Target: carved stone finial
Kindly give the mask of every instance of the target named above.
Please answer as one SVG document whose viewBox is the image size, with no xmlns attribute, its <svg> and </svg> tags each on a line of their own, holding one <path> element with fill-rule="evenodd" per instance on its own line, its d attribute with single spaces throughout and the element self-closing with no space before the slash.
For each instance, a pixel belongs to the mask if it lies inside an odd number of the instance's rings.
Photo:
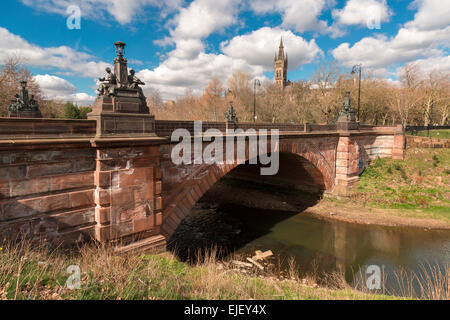
<svg viewBox="0 0 450 320">
<path fill-rule="evenodd" d="M 126 43 L 118 41 L 114 43 L 115 49 L 117 55 L 114 59 L 114 69 L 107 67 L 105 75 L 99 79 L 100 83 L 98 89 L 98 96 L 93 106 L 93 110 L 87 117 L 95 117 L 100 115 L 104 112 L 113 113 L 142 114 L 149 114 L 149 110 L 144 93 L 140 85 L 146 85 L 136 75 L 135 70 L 128 69 L 127 60 L 124 56 Z"/>
<path fill-rule="evenodd" d="M 353 107 L 352 109 L 351 106 L 351 102 L 350 95 L 350 91 L 348 91 L 347 90 L 346 95 L 343 105 L 343 109 L 341 110 L 341 114 L 346 113 L 344 114 L 348 114 L 352 112 L 354 113 Z"/>
<path fill-rule="evenodd" d="M 350 91 L 347 91 L 342 110 L 339 112 L 339 116 L 337 124 L 338 126 L 338 130 L 352 130 L 357 128 L 357 125 L 355 115 L 355 110 L 351 106 Z"/>
<path fill-rule="evenodd" d="M 27 81 L 21 81 L 20 83 L 22 90 L 21 88 L 20 94 L 15 94 L 15 98 L 11 102 L 9 109 L 9 116 L 12 117 L 32 117 L 30 118 L 42 117 L 42 116 L 39 110 L 38 105 L 32 94 L 30 99 L 29 94 L 27 88 Z"/>
<path fill-rule="evenodd" d="M 230 101 L 230 105 L 228 109 L 225 114 L 226 118 L 227 121 L 238 122 L 238 118 L 233 107 L 232 102 L 233 101 Z"/>
</svg>

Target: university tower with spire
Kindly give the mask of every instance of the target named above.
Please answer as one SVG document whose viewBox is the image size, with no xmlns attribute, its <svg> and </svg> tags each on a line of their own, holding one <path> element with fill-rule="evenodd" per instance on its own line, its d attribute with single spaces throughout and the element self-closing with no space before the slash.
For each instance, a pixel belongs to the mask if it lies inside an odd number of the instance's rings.
<svg viewBox="0 0 450 320">
<path fill-rule="evenodd" d="M 274 74 L 275 72 L 274 81 L 275 85 L 281 89 L 284 89 L 287 85 L 288 87 L 289 83 L 287 79 L 288 59 L 288 55 L 284 53 L 284 49 L 282 37 L 281 39 L 278 54 L 278 56 L 276 52 L 275 54 L 274 63 Z"/>
</svg>

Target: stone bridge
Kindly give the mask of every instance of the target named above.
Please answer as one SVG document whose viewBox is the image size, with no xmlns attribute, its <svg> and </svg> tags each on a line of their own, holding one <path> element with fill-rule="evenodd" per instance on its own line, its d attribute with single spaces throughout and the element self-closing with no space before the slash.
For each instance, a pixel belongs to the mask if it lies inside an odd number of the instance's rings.
<svg viewBox="0 0 450 320">
<path fill-rule="evenodd" d="M 170 136 L 175 129 L 183 128 L 194 134 L 194 121 L 153 121 L 154 127 L 142 132 L 124 123 L 119 135 L 99 136 L 98 120 L 72 120 L 0 118 L 0 237 L 11 238 L 26 237 L 36 241 L 41 240 L 56 244 L 73 244 L 91 238 L 101 242 L 115 242 L 119 251 L 157 249 L 165 249 L 166 242 L 193 205 L 220 179 L 232 171 L 271 183 L 292 185 L 297 188 L 328 193 L 334 195 L 345 196 L 366 166 L 377 157 L 390 157 L 401 160 L 404 155 L 404 133 L 401 127 L 378 127 L 361 125 L 354 129 L 338 130 L 337 126 L 304 124 L 237 123 L 237 129 L 279 129 L 279 142 L 273 145 L 270 138 L 267 143 L 272 153 L 279 152 L 280 170 L 275 176 L 259 176 L 254 166 L 242 162 L 249 160 L 249 140 L 245 140 L 246 151 L 243 159 L 233 154 L 233 161 L 220 164 L 174 164 L 171 159 L 172 150 L 178 142 L 172 142 Z M 233 139 L 239 134 L 230 134 L 228 129 L 233 124 L 225 122 L 203 122 L 203 131 L 213 128 Z"/>
</svg>

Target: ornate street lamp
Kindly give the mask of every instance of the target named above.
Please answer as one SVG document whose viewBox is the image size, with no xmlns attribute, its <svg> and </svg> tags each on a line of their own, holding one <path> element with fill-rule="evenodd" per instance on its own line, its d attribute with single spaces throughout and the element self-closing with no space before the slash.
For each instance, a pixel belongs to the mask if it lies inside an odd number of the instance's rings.
<svg viewBox="0 0 450 320">
<path fill-rule="evenodd" d="M 116 48 L 116 53 L 121 59 L 124 56 L 125 52 L 125 48 L 126 44 L 120 41 L 118 41 L 114 43 L 114 44 Z"/>
<path fill-rule="evenodd" d="M 21 84 L 22 89 L 26 89 L 27 85 L 27 81 L 23 80 L 24 81 L 20 81 L 20 86 Z"/>
<path fill-rule="evenodd" d="M 253 122 L 256 122 L 257 117 L 256 114 L 256 86 L 261 86 L 260 80 L 256 79 L 254 81 L 254 107 L 253 118 Z"/>
<path fill-rule="evenodd" d="M 229 99 L 229 107 L 225 114 L 225 117 L 227 121 L 236 123 L 238 120 L 237 116 L 233 107 L 233 100 L 231 99 Z M 233 93 L 231 89 L 227 88 L 229 89 L 225 90 L 225 97 L 226 99 L 227 95 L 231 95 Z"/>
<path fill-rule="evenodd" d="M 356 64 L 358 65 L 354 65 L 351 72 L 352 76 L 354 74 L 359 73 L 359 77 L 358 94 L 358 100 L 357 115 L 357 119 L 359 123 L 360 121 L 360 103 L 361 85 L 361 77 L 362 65 L 360 64 Z"/>
</svg>

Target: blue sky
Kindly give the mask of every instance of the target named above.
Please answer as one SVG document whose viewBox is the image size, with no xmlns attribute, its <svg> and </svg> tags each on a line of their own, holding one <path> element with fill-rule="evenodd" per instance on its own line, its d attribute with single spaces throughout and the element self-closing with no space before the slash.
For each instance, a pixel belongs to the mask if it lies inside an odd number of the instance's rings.
<svg viewBox="0 0 450 320">
<path fill-rule="evenodd" d="M 436 68 L 442 72 L 450 72 L 449 46 L 450 42 L 450 0 L 399 0 L 395 1 L 371 0 L 188 0 L 5 0 L 0 13 L 0 60 L 12 55 L 20 56 L 36 78 L 46 96 L 88 104 L 95 98 L 96 78 L 103 75 L 105 67 L 111 64 L 114 57 L 113 42 L 120 40 L 127 43 L 126 54 L 130 66 L 147 85 L 144 90 L 158 90 L 165 99 L 172 99 L 183 94 L 188 87 L 199 94 L 214 76 L 224 81 L 237 69 L 247 70 L 254 78 L 273 80 L 273 57 L 282 36 L 290 63 L 288 77 L 292 81 L 309 78 L 319 64 L 335 60 L 339 66 L 348 70 L 356 63 L 362 63 L 365 71 L 397 82 L 400 67 L 415 61 L 425 73 Z M 81 9 L 81 29 L 69 29 L 66 24 L 70 14 L 66 8 L 74 5 Z"/>
</svg>

